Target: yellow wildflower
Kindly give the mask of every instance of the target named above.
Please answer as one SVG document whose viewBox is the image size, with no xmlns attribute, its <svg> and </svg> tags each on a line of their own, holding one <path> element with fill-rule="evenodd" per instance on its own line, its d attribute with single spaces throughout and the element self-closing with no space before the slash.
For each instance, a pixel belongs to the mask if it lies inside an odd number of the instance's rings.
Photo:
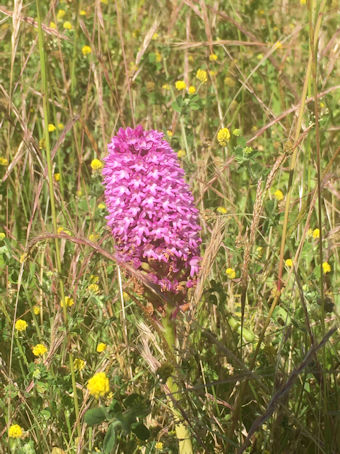
<svg viewBox="0 0 340 454">
<path fill-rule="evenodd" d="M 153 41 L 154 40 L 158 39 L 159 36 L 158 33 L 154 33 L 152 37 Z"/>
<path fill-rule="evenodd" d="M 233 135 L 238 137 L 239 135 L 240 137 L 241 131 L 240 129 L 239 129 L 234 129 L 232 132 Z"/>
<path fill-rule="evenodd" d="M 284 198 L 283 192 L 282 191 L 278 189 L 278 191 L 277 189 L 274 193 L 274 197 L 279 201 L 283 200 Z"/>
<path fill-rule="evenodd" d="M 40 306 L 38 305 L 34 305 L 33 307 L 33 311 L 35 315 L 39 315 L 40 313 Z"/>
<path fill-rule="evenodd" d="M 26 321 L 21 319 L 17 320 L 15 324 L 15 328 L 16 330 L 22 332 L 20 331 L 24 331 L 26 330 L 28 325 Z"/>
<path fill-rule="evenodd" d="M 96 398 L 102 397 L 109 392 L 109 381 L 105 373 L 106 372 L 100 372 L 96 374 L 88 381 L 88 383 L 87 388 L 91 395 L 92 395 Z"/>
<path fill-rule="evenodd" d="M 86 362 L 83 360 L 79 358 L 75 358 L 73 364 L 74 370 L 76 371 L 80 371 L 84 369 Z"/>
<path fill-rule="evenodd" d="M 60 301 L 61 308 L 62 307 L 72 307 L 70 306 L 74 305 L 74 301 L 73 298 L 66 296 L 65 298 Z"/>
<path fill-rule="evenodd" d="M 195 86 L 189 86 L 188 91 L 189 95 L 190 93 L 191 95 L 196 93 L 196 89 Z"/>
<path fill-rule="evenodd" d="M 279 41 L 278 41 L 274 44 L 274 48 L 277 49 L 278 49 L 282 47 L 282 43 Z"/>
<path fill-rule="evenodd" d="M 178 151 L 177 154 L 178 158 L 183 158 L 186 154 L 185 150 L 182 149 Z"/>
<path fill-rule="evenodd" d="M 293 260 L 290 258 L 289 258 L 285 260 L 285 265 L 288 267 L 292 267 L 293 265 Z"/>
<path fill-rule="evenodd" d="M 17 424 L 13 425 L 12 424 L 9 428 L 8 433 L 9 438 L 21 438 L 23 434 L 23 431 L 21 427 Z"/>
<path fill-rule="evenodd" d="M 213 53 L 209 55 L 209 60 L 212 62 L 216 61 L 218 58 L 219 57 L 215 54 Z"/>
<path fill-rule="evenodd" d="M 99 203 L 98 205 L 98 209 L 102 210 L 106 208 L 106 205 L 103 203 Z"/>
<path fill-rule="evenodd" d="M 65 21 L 63 25 L 63 28 L 67 30 L 72 30 L 72 25 L 69 21 Z"/>
<path fill-rule="evenodd" d="M 69 236 L 71 236 L 71 232 L 69 230 L 65 229 L 61 226 L 59 228 L 58 226 L 57 232 L 58 234 L 63 233 Z"/>
<path fill-rule="evenodd" d="M 0 166 L 8 166 L 8 159 L 4 158 L 5 157 L 0 157 Z"/>
<path fill-rule="evenodd" d="M 306 5 L 306 0 L 300 0 L 300 4 L 304 5 L 305 3 Z"/>
<path fill-rule="evenodd" d="M 155 55 L 156 62 L 158 62 L 158 63 L 162 61 L 162 55 L 157 51 L 156 50 Z"/>
<path fill-rule="evenodd" d="M 60 20 L 64 17 L 66 13 L 65 10 L 61 9 L 59 11 L 58 9 L 57 15 L 57 19 Z"/>
<path fill-rule="evenodd" d="M 234 269 L 232 268 L 227 268 L 226 271 L 227 277 L 230 279 L 234 279 L 236 277 L 236 273 Z"/>
<path fill-rule="evenodd" d="M 331 270 L 331 265 L 327 262 L 323 262 L 322 265 L 323 273 L 326 274 L 330 272 Z"/>
<path fill-rule="evenodd" d="M 79 13 L 80 15 L 81 16 L 86 16 L 87 14 L 87 12 L 86 11 L 82 9 L 82 11 L 81 9 Z"/>
<path fill-rule="evenodd" d="M 236 81 L 231 77 L 227 76 L 226 78 L 225 76 L 224 82 L 226 86 L 231 88 L 235 86 L 236 85 Z"/>
<path fill-rule="evenodd" d="M 321 238 L 320 237 L 320 231 L 317 227 L 317 229 L 314 229 L 312 233 L 312 237 L 315 239 Z"/>
<path fill-rule="evenodd" d="M 218 141 L 221 146 L 226 146 L 230 138 L 230 133 L 228 129 L 229 128 L 223 128 L 218 131 L 217 138 Z"/>
<path fill-rule="evenodd" d="M 1 232 L 0 233 L 0 241 L 4 240 L 6 236 L 5 233 Z"/>
<path fill-rule="evenodd" d="M 53 124 L 48 124 L 48 131 L 50 132 L 54 132 L 56 129 L 55 125 Z"/>
<path fill-rule="evenodd" d="M 103 163 L 98 159 L 96 158 L 91 161 L 91 168 L 94 170 L 98 170 L 102 168 L 103 167 Z"/>
<path fill-rule="evenodd" d="M 207 72 L 205 70 L 201 69 L 199 69 L 196 74 L 196 77 L 200 82 L 205 83 L 206 83 L 208 79 L 207 76 Z"/>
<path fill-rule="evenodd" d="M 93 242 L 95 242 L 99 237 L 99 235 L 95 233 L 91 233 L 89 236 L 89 240 Z"/>
<path fill-rule="evenodd" d="M 221 214 L 225 214 L 227 213 L 227 209 L 224 207 L 222 206 L 218 206 L 220 207 L 217 207 L 216 211 Z"/>
<path fill-rule="evenodd" d="M 98 283 L 99 281 L 99 276 L 95 275 L 90 275 L 90 281 L 93 283 Z"/>
<path fill-rule="evenodd" d="M 209 70 L 209 75 L 212 77 L 216 76 L 217 72 L 214 70 Z"/>
<path fill-rule="evenodd" d="M 56 29 L 56 25 L 55 22 L 51 21 L 49 25 L 50 28 L 55 29 Z"/>
<path fill-rule="evenodd" d="M 32 349 L 34 355 L 37 356 L 43 356 L 47 351 L 47 349 L 45 345 L 41 344 L 36 344 Z"/>
<path fill-rule="evenodd" d="M 156 450 L 162 450 L 163 448 L 163 443 L 161 442 L 156 442 L 155 447 Z"/>
<path fill-rule="evenodd" d="M 99 293 L 99 291 L 100 289 L 98 284 L 97 283 L 93 283 L 89 285 L 87 289 L 88 289 L 88 291 L 95 294 Z"/>
<path fill-rule="evenodd" d="M 173 135 L 173 132 L 171 130 L 167 130 L 167 135 L 170 139 Z"/>
<path fill-rule="evenodd" d="M 185 89 L 186 87 L 186 83 L 182 80 L 178 80 L 177 82 L 176 80 L 175 86 L 178 91 L 181 91 Z"/>
<path fill-rule="evenodd" d="M 60 173 L 55 173 L 54 176 L 54 178 L 56 182 L 60 181 Z"/>
<path fill-rule="evenodd" d="M 64 124 L 60 122 L 57 124 L 57 128 L 60 130 L 63 130 L 64 128 Z"/>
<path fill-rule="evenodd" d="M 166 83 L 162 85 L 162 89 L 167 90 L 171 89 L 170 88 L 170 85 Z"/>
<path fill-rule="evenodd" d="M 25 262 L 28 256 L 28 255 L 27 253 L 23 253 L 20 257 L 19 261 L 20 261 L 21 264 Z"/>
<path fill-rule="evenodd" d="M 107 347 L 107 345 L 106 344 L 101 342 L 101 343 L 98 344 L 97 347 L 96 351 L 99 353 L 101 353 L 105 351 Z"/>
<path fill-rule="evenodd" d="M 90 46 L 86 45 L 85 44 L 82 48 L 82 54 L 85 56 L 89 55 L 90 53 L 91 55 L 92 50 Z"/>
</svg>

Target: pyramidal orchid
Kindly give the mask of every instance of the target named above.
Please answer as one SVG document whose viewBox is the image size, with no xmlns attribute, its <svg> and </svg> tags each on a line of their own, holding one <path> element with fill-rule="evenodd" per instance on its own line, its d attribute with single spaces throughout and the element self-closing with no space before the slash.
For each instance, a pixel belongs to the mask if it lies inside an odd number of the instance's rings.
<svg viewBox="0 0 340 454">
<path fill-rule="evenodd" d="M 140 125 L 135 128 L 119 129 L 118 133 L 108 145 L 108 154 L 104 160 L 105 164 L 103 171 L 106 203 L 108 211 L 107 221 L 114 237 L 118 260 L 132 265 L 136 270 L 140 270 L 147 274 L 147 278 L 154 284 L 176 305 L 183 304 L 186 297 L 187 289 L 195 284 L 200 262 L 200 252 L 199 248 L 201 241 L 199 234 L 198 211 L 194 205 L 194 200 L 188 185 L 184 179 L 184 172 L 179 164 L 177 156 L 168 143 L 163 137 L 163 133 L 155 130 L 145 130 Z"/>
</svg>

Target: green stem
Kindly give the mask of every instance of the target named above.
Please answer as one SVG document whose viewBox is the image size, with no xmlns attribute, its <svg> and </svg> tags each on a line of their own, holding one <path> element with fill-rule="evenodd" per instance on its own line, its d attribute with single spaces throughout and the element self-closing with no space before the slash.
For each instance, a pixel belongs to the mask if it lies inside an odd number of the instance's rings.
<svg viewBox="0 0 340 454">
<path fill-rule="evenodd" d="M 48 128 L 49 120 L 48 89 L 44 43 L 44 38 L 43 34 L 39 0 L 36 0 L 38 27 L 39 48 L 41 69 L 41 76 L 44 122 L 44 135 L 46 151 L 46 156 L 48 175 L 49 190 L 53 231 L 56 236 L 57 233 L 57 220 L 55 206 L 55 202 L 53 186 L 52 162 Z M 72 362 L 71 372 L 73 388 L 73 396 L 78 436 L 81 437 L 81 428 L 79 418 L 79 410 L 75 377 L 73 366 L 73 357 L 70 352 L 69 357 L 70 365 Z M 62 271 L 58 238 L 55 238 L 56 264 L 59 277 L 59 283 L 61 300 L 65 302 L 65 297 L 63 281 L 61 277 Z M 64 321 L 67 334 L 66 337 L 67 343 L 69 340 L 69 335 L 67 323 L 67 309 L 66 304 L 63 304 Z"/>
<path fill-rule="evenodd" d="M 174 418 L 176 435 L 179 445 L 179 454 L 193 454 L 191 439 L 191 435 L 187 425 L 183 418 L 180 411 L 176 407 L 176 405 L 180 400 L 178 396 L 179 389 L 177 383 L 172 379 L 174 378 L 170 376 L 167 380 L 166 384 L 170 392 L 170 397 L 168 397 L 169 404 Z M 166 314 L 163 318 L 162 322 L 164 330 L 164 336 L 171 350 L 175 355 L 176 337 L 175 321 L 171 317 L 174 308 L 168 306 Z"/>
</svg>

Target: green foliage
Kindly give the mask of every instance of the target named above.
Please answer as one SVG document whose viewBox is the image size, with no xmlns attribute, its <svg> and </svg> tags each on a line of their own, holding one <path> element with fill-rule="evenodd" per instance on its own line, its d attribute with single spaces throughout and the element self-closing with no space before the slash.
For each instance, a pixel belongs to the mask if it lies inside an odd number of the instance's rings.
<svg viewBox="0 0 340 454">
<path fill-rule="evenodd" d="M 177 453 L 178 449 L 165 382 L 171 377 L 178 388 L 174 406 L 190 429 L 195 453 L 237 452 L 254 423 L 273 404 L 275 409 L 256 430 L 245 453 L 334 453 L 339 445 L 339 335 L 337 331 L 292 380 L 308 354 L 339 321 L 339 146 L 340 104 L 336 1 L 307 2 L 316 9 L 310 14 L 304 2 L 261 0 L 246 2 L 170 2 L 124 1 L 40 2 L 48 93 L 41 89 L 42 68 L 38 42 L 36 2 L 26 2 L 19 13 L 20 2 L 4 1 L 1 9 L 0 40 L 0 252 L 0 366 L 3 385 L 0 390 L 0 453 L 45 454 L 112 452 Z M 115 248 L 106 224 L 101 171 L 92 169 L 91 161 L 105 157 L 107 143 L 118 128 L 138 124 L 162 131 L 178 156 L 201 213 L 204 265 L 201 294 L 189 293 L 190 311 L 177 313 L 177 363 L 167 350 L 159 328 L 159 311 L 145 300 L 138 285 L 110 258 Z M 317 84 L 311 74 L 306 82 L 306 102 L 297 139 L 295 133 L 311 49 L 309 39 L 319 17 L 323 18 L 317 41 Z M 87 390 L 88 380 L 104 369 L 110 381 L 110 391 L 95 404 Z M 48 175 L 43 100 L 46 94 L 52 162 L 52 180 Z M 8 438 L 8 428 L 18 423 L 24 432 L 23 438 Z M 320 147 L 321 200 L 317 201 L 318 172 L 317 143 Z M 224 145 L 218 141 L 218 131 L 227 127 L 231 136 Z M 66 308 L 66 321 L 61 303 L 63 293 L 75 303 Z M 57 214 L 52 216 L 49 183 L 53 190 Z M 32 348 L 41 343 L 48 351 L 36 357 Z M 199 68 L 208 72 L 206 82 L 196 78 Z M 277 400 L 272 398 L 289 383 L 293 385 Z M 26 321 L 27 327 L 21 331 L 15 328 L 17 320 Z M 178 91 L 175 83 L 184 80 L 186 88 Z M 56 221 L 58 238 L 56 243 L 52 222 Z M 280 297 L 273 311 L 272 306 L 280 288 Z M 107 345 L 103 351 L 96 351 L 99 343 Z M 72 30 L 63 28 L 66 21 L 71 22 Z"/>
</svg>

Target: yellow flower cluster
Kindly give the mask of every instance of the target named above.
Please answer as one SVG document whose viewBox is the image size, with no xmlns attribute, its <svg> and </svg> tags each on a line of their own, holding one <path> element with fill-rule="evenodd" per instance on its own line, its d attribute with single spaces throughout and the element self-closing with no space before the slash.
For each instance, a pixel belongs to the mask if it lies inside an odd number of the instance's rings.
<svg viewBox="0 0 340 454">
<path fill-rule="evenodd" d="M 327 262 L 323 262 L 322 265 L 323 273 L 326 274 L 330 272 L 331 270 L 331 265 Z"/>
<path fill-rule="evenodd" d="M 215 54 L 213 53 L 209 55 L 209 60 L 212 62 L 216 61 L 218 58 L 219 57 Z"/>
<path fill-rule="evenodd" d="M 178 91 L 181 91 L 186 89 L 186 83 L 182 80 L 178 80 L 177 82 L 176 80 L 175 86 Z"/>
<path fill-rule="evenodd" d="M 57 20 L 60 20 L 64 18 L 62 17 L 64 17 L 66 13 L 65 10 L 61 9 L 59 11 L 58 9 L 57 16 Z"/>
<path fill-rule="evenodd" d="M 228 129 L 229 128 L 223 128 L 218 131 L 217 138 L 218 141 L 221 146 L 226 146 L 230 138 L 230 133 Z"/>
<path fill-rule="evenodd" d="M 185 150 L 181 149 L 177 152 L 177 154 L 178 158 L 182 158 L 185 157 L 186 153 Z"/>
<path fill-rule="evenodd" d="M 0 241 L 4 240 L 6 236 L 5 233 L 1 232 L 0 233 Z"/>
<path fill-rule="evenodd" d="M 26 330 L 28 325 L 26 321 L 21 319 L 20 319 L 16 321 L 15 325 L 15 329 L 20 332 Z"/>
<path fill-rule="evenodd" d="M 72 307 L 70 306 L 74 305 L 74 301 L 73 298 L 67 296 L 62 300 L 60 302 L 61 307 Z"/>
<path fill-rule="evenodd" d="M 53 124 L 48 124 L 48 131 L 50 132 L 54 132 L 56 129 L 55 125 Z"/>
<path fill-rule="evenodd" d="M 207 76 L 207 72 L 205 70 L 201 69 L 199 69 L 196 74 L 196 77 L 200 82 L 205 83 L 206 83 L 208 79 Z"/>
<path fill-rule="evenodd" d="M 89 292 L 95 294 L 99 293 L 99 291 L 100 289 L 98 284 L 96 283 L 92 283 L 87 287 L 89 288 L 87 288 Z"/>
<path fill-rule="evenodd" d="M 236 273 L 234 269 L 232 268 L 227 268 L 226 270 L 226 274 L 229 279 L 234 279 L 236 277 Z"/>
<path fill-rule="evenodd" d="M 65 21 L 63 25 L 63 28 L 66 30 L 72 30 L 72 26 L 71 22 L 67 21 Z"/>
<path fill-rule="evenodd" d="M 91 55 L 92 50 L 90 46 L 86 45 L 85 44 L 82 48 L 82 54 L 85 56 L 89 55 L 90 53 Z"/>
<path fill-rule="evenodd" d="M 276 198 L 276 200 L 280 201 L 284 199 L 284 196 L 282 191 L 278 189 L 278 191 L 277 189 L 274 193 L 274 197 Z"/>
<path fill-rule="evenodd" d="M 34 355 L 37 356 L 43 356 L 47 351 L 47 349 L 45 345 L 41 344 L 36 344 L 32 349 Z"/>
<path fill-rule="evenodd" d="M 73 364 L 75 372 L 76 371 L 80 371 L 84 369 L 86 362 L 83 360 L 79 358 L 75 358 Z"/>
<path fill-rule="evenodd" d="M 60 181 L 60 173 L 55 173 L 54 176 L 54 178 L 56 182 Z"/>
<path fill-rule="evenodd" d="M 0 166 L 8 166 L 8 159 L 4 158 L 5 157 L 0 157 Z"/>
<path fill-rule="evenodd" d="M 8 435 L 11 438 L 21 438 L 23 434 L 23 431 L 21 427 L 17 424 L 9 426 Z"/>
<path fill-rule="evenodd" d="M 315 239 L 321 238 L 320 237 L 320 231 L 317 227 L 317 229 L 314 229 L 312 233 L 312 237 Z"/>
<path fill-rule="evenodd" d="M 100 342 L 97 346 L 96 352 L 97 351 L 99 353 L 101 353 L 105 351 L 107 347 L 108 346 L 104 343 Z"/>
<path fill-rule="evenodd" d="M 196 89 L 195 86 L 189 86 L 188 91 L 188 93 L 192 95 L 196 93 Z"/>
<path fill-rule="evenodd" d="M 101 169 L 104 165 L 99 159 L 96 158 L 91 161 L 91 167 L 93 170 L 97 170 Z"/>
<path fill-rule="evenodd" d="M 226 208 L 222 206 L 218 206 L 220 207 L 217 207 L 216 211 L 220 214 L 226 214 L 227 212 Z"/>
<path fill-rule="evenodd" d="M 99 372 L 94 375 L 88 382 L 87 388 L 91 395 L 92 395 L 96 398 L 102 397 L 109 392 L 109 382 L 108 378 L 105 373 L 106 372 Z"/>
<path fill-rule="evenodd" d="M 285 264 L 287 267 L 291 267 L 293 266 L 293 262 L 291 258 L 289 258 L 285 260 Z"/>
</svg>

